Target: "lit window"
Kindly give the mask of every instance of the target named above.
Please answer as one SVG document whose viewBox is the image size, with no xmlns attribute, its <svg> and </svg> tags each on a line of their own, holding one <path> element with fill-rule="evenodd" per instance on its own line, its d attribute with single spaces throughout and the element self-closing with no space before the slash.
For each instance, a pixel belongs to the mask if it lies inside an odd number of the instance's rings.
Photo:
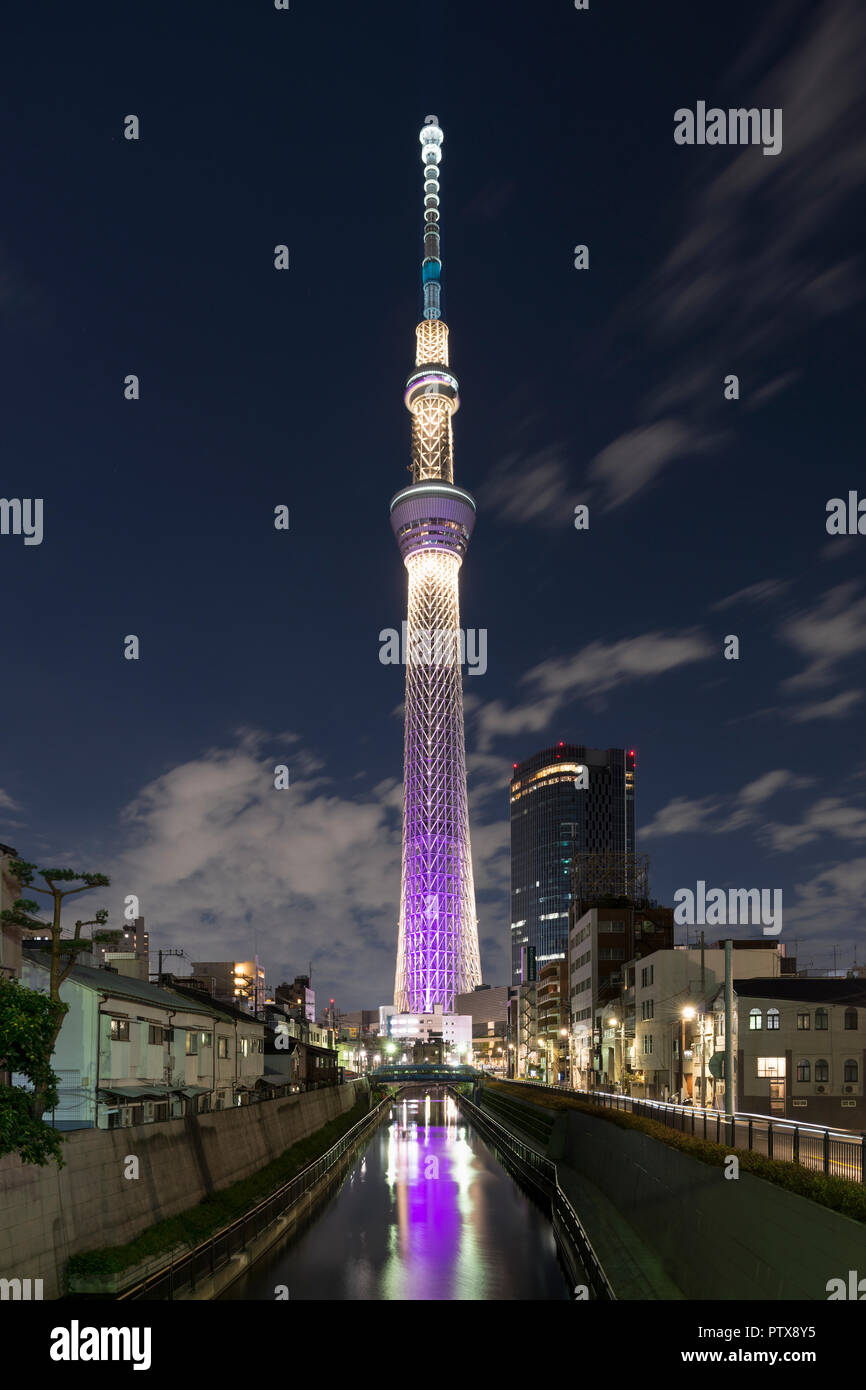
<svg viewBox="0 0 866 1390">
<path fill-rule="evenodd" d="M 797 1029 L 801 1031 L 806 1031 L 810 1030 L 811 1024 L 811 1014 L 807 1011 L 797 1013 Z"/>
<path fill-rule="evenodd" d="M 759 1031 L 762 1027 L 763 1018 L 762 1011 L 758 1008 L 752 1008 L 749 1014 L 749 1029 L 753 1031 Z"/>
<path fill-rule="evenodd" d="M 778 1008 L 770 1007 L 767 1012 L 767 1016 L 766 1025 L 768 1030 L 778 1030 L 780 1025 L 780 1016 Z"/>
<path fill-rule="evenodd" d="M 756 1059 L 757 1067 L 756 1075 L 759 1077 L 767 1077 L 776 1078 L 785 1076 L 785 1057 L 759 1057 Z"/>
</svg>

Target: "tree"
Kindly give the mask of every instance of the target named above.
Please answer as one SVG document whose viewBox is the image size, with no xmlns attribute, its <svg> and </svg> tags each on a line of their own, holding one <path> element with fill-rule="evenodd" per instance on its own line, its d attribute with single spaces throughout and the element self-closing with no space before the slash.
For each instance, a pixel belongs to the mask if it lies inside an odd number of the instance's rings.
<svg viewBox="0 0 866 1390">
<path fill-rule="evenodd" d="M 109 916 L 108 909 L 98 909 L 92 919 L 75 921 L 73 937 L 62 937 L 61 917 L 64 899 L 75 894 L 111 884 L 107 876 L 64 869 L 41 869 L 26 860 L 12 859 L 8 869 L 21 886 L 52 900 L 52 916 L 49 922 L 34 916 L 40 905 L 28 898 L 18 898 L 11 908 L 0 913 L 0 919 L 24 928 L 50 934 L 50 971 L 48 996 L 25 988 L 15 981 L 9 982 L 0 996 L 0 1056 L 6 1069 L 23 1073 L 31 1081 L 32 1091 L 21 1087 L 0 1087 L 0 1095 L 8 1109 L 0 1123 L 0 1152 L 18 1151 L 25 1162 L 45 1163 L 53 1156 L 59 1163 L 59 1136 L 42 1121 L 43 1112 L 57 1102 L 56 1078 L 51 1068 L 51 1057 L 68 1007 L 60 998 L 60 988 L 74 967 L 76 956 L 96 943 L 116 943 L 122 934 L 115 930 L 94 932 L 90 938 L 81 937 L 84 927 L 103 928 Z M 63 889 L 56 885 L 71 882 L 80 883 L 78 887 Z M 32 880 L 38 874 L 47 886 L 36 887 Z"/>
</svg>

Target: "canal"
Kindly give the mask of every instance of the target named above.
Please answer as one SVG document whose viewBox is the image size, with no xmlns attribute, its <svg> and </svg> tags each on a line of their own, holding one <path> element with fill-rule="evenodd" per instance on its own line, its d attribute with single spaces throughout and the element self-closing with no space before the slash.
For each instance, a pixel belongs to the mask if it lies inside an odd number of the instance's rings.
<svg viewBox="0 0 866 1390">
<path fill-rule="evenodd" d="M 283 1285 L 290 1300 L 562 1300 L 571 1297 L 547 1215 L 499 1163 L 483 1138 L 462 1117 L 453 1098 L 440 1090 L 402 1095 L 362 1149 L 358 1150 L 341 1184 L 297 1230 L 225 1291 L 224 1300 L 273 1300 Z"/>
</svg>

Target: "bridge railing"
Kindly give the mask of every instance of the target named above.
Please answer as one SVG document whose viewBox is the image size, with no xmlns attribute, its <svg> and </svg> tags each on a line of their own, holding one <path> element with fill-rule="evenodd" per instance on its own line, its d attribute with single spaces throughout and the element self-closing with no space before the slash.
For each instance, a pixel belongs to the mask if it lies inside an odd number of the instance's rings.
<svg viewBox="0 0 866 1390">
<path fill-rule="evenodd" d="M 866 1183 L 866 1145 L 863 1134 L 745 1112 L 737 1112 L 732 1119 L 716 1109 L 651 1100 L 595 1090 L 573 1090 L 568 1087 L 510 1078 L 518 1085 L 562 1095 L 570 1095 L 607 1108 L 624 1111 L 652 1119 L 669 1127 L 714 1142 L 759 1153 L 777 1160 L 795 1163 L 809 1170 Z"/>
<path fill-rule="evenodd" d="M 366 1131 L 377 1123 L 384 1108 L 394 1104 L 394 1095 L 384 1097 L 328 1150 L 252 1209 L 178 1259 L 172 1259 L 167 1266 L 117 1294 L 117 1301 L 144 1300 L 148 1301 L 173 1300 L 180 1291 L 194 1292 L 198 1283 L 211 1276 L 284 1214 L 331 1170 Z"/>
<path fill-rule="evenodd" d="M 555 1162 L 515 1135 L 463 1094 L 454 1092 L 458 1105 L 469 1114 L 475 1126 L 493 1142 L 528 1180 L 541 1189 L 550 1200 L 554 1227 L 561 1244 L 570 1247 L 571 1263 L 576 1274 L 582 1273 L 595 1298 L 616 1301 L 616 1297 L 576 1211 L 560 1186 Z"/>
</svg>

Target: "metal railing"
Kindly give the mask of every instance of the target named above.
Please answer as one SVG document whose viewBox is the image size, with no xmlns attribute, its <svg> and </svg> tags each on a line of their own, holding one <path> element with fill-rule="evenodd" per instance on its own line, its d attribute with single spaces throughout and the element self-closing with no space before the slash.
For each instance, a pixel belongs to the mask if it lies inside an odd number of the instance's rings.
<svg viewBox="0 0 866 1390">
<path fill-rule="evenodd" d="M 516 1170 L 550 1200 L 554 1229 L 559 1240 L 570 1255 L 569 1263 L 578 1278 L 581 1273 L 595 1298 L 616 1301 L 616 1297 L 577 1213 L 559 1184 L 556 1163 L 515 1135 L 463 1094 L 453 1091 L 459 1107 L 467 1111 L 473 1123 Z"/>
<path fill-rule="evenodd" d="M 195 1292 L 196 1284 L 210 1277 L 283 1215 L 326 1175 L 361 1137 L 379 1121 L 383 1108 L 393 1105 L 394 1095 L 382 1098 L 370 1112 L 354 1125 L 327 1151 L 258 1205 L 178 1259 L 172 1259 L 167 1266 L 117 1294 L 116 1301 L 144 1300 L 148 1301 L 173 1300 L 181 1289 Z"/>
<path fill-rule="evenodd" d="M 776 1160 L 795 1163 L 810 1171 L 866 1183 L 866 1147 L 864 1135 L 770 1116 L 739 1112 L 731 1119 L 719 1110 L 645 1099 L 594 1090 L 578 1090 L 515 1078 L 518 1085 L 563 1095 L 571 1095 L 605 1108 L 621 1110 L 651 1119 L 670 1128 L 734 1148 L 746 1149 Z"/>
</svg>

